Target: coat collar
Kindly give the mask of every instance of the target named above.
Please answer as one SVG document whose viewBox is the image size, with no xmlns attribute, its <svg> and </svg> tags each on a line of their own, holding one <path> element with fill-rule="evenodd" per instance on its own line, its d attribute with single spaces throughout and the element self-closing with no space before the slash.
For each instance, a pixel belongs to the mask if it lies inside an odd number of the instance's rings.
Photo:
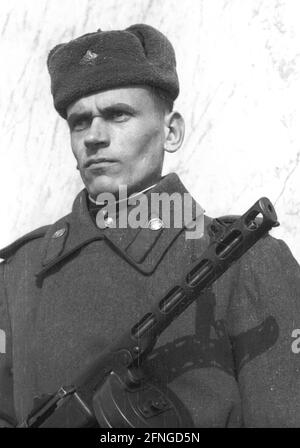
<svg viewBox="0 0 300 448">
<path fill-rule="evenodd" d="M 124 229 L 114 228 L 99 229 L 96 225 L 88 210 L 87 200 L 88 196 L 86 190 L 82 190 L 75 199 L 73 206 L 72 213 L 61 219 L 49 227 L 41 244 L 41 265 L 36 275 L 43 278 L 54 266 L 65 261 L 73 254 L 93 241 L 105 239 L 119 255 L 138 270 L 146 275 L 150 275 L 155 269 L 172 243 L 185 229 L 184 225 L 178 228 L 173 227 L 154 230 L 150 228 L 128 228 Z M 150 199 L 150 193 L 178 193 L 182 196 L 187 194 L 192 202 L 194 219 L 203 213 L 203 209 L 193 200 L 176 174 L 172 173 L 164 177 L 148 194 L 148 198 Z M 148 219 L 162 219 L 162 211 L 150 209 L 150 200 L 148 200 Z M 128 206 L 128 213 L 135 207 Z"/>
</svg>

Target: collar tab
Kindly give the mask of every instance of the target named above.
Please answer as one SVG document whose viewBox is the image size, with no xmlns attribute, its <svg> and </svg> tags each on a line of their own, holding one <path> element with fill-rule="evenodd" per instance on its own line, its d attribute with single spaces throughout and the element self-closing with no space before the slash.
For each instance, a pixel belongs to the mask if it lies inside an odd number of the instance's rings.
<svg viewBox="0 0 300 448">
<path fill-rule="evenodd" d="M 47 243 L 44 248 L 44 256 L 42 262 L 42 266 L 46 266 L 55 260 L 63 252 L 66 240 L 68 235 L 69 229 L 69 224 L 65 221 L 61 226 L 57 225 L 55 229 L 51 228 L 48 234 Z"/>
</svg>

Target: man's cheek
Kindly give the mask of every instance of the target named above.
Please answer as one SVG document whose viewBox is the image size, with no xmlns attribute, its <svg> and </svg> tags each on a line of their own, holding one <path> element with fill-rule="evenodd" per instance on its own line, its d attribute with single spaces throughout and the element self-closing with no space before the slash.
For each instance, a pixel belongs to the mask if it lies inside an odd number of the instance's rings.
<svg viewBox="0 0 300 448">
<path fill-rule="evenodd" d="M 154 143 L 158 141 L 160 134 L 158 128 L 145 126 L 142 130 L 140 127 L 134 129 L 127 135 L 126 146 L 137 155 L 142 152 L 146 152 Z"/>
<path fill-rule="evenodd" d="M 85 147 L 84 144 L 83 137 L 79 138 L 79 135 L 75 134 L 70 134 L 70 139 L 71 147 L 73 154 L 76 159 L 78 159 L 80 155 L 83 151 Z"/>
</svg>

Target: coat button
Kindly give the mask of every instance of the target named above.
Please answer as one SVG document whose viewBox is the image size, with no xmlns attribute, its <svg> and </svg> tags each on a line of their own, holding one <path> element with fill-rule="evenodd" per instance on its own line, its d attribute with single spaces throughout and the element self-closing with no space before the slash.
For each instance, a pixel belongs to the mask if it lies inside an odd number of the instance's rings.
<svg viewBox="0 0 300 448">
<path fill-rule="evenodd" d="M 148 223 L 148 228 L 150 228 L 152 230 L 159 230 L 164 227 L 164 224 L 162 220 L 158 218 L 152 218 Z"/>
<path fill-rule="evenodd" d="M 65 234 L 66 230 L 66 228 L 62 228 L 58 230 L 52 235 L 52 238 L 57 239 L 55 238 L 59 238 Z"/>
</svg>

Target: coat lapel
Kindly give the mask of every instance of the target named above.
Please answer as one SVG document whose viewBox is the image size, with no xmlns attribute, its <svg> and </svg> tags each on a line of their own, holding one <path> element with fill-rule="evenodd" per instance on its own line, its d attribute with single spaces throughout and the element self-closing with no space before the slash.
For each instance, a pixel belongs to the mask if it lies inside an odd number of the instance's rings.
<svg viewBox="0 0 300 448">
<path fill-rule="evenodd" d="M 99 229 L 96 225 L 88 210 L 86 189 L 82 191 L 74 201 L 72 213 L 58 221 L 54 225 L 50 226 L 41 244 L 41 252 L 42 256 L 40 270 L 36 273 L 39 278 L 47 274 L 50 269 L 60 263 L 66 261 L 68 257 L 93 241 L 104 239 L 118 254 L 140 272 L 146 275 L 152 274 L 165 254 L 176 239 L 186 228 L 184 222 L 178 227 L 173 226 L 173 211 L 171 207 L 171 224 L 169 228 L 157 228 L 150 225 L 155 220 L 162 222 L 164 218 L 163 211 L 156 207 L 151 207 L 151 193 L 165 193 L 169 195 L 176 193 L 181 196 L 189 194 L 176 174 L 170 174 L 164 178 L 147 194 L 148 202 L 148 211 L 146 221 L 141 228 L 113 228 Z M 203 211 L 191 197 L 191 202 L 193 206 L 193 216 L 195 220 Z M 127 211 L 129 215 L 135 206 L 129 206 Z"/>
</svg>

